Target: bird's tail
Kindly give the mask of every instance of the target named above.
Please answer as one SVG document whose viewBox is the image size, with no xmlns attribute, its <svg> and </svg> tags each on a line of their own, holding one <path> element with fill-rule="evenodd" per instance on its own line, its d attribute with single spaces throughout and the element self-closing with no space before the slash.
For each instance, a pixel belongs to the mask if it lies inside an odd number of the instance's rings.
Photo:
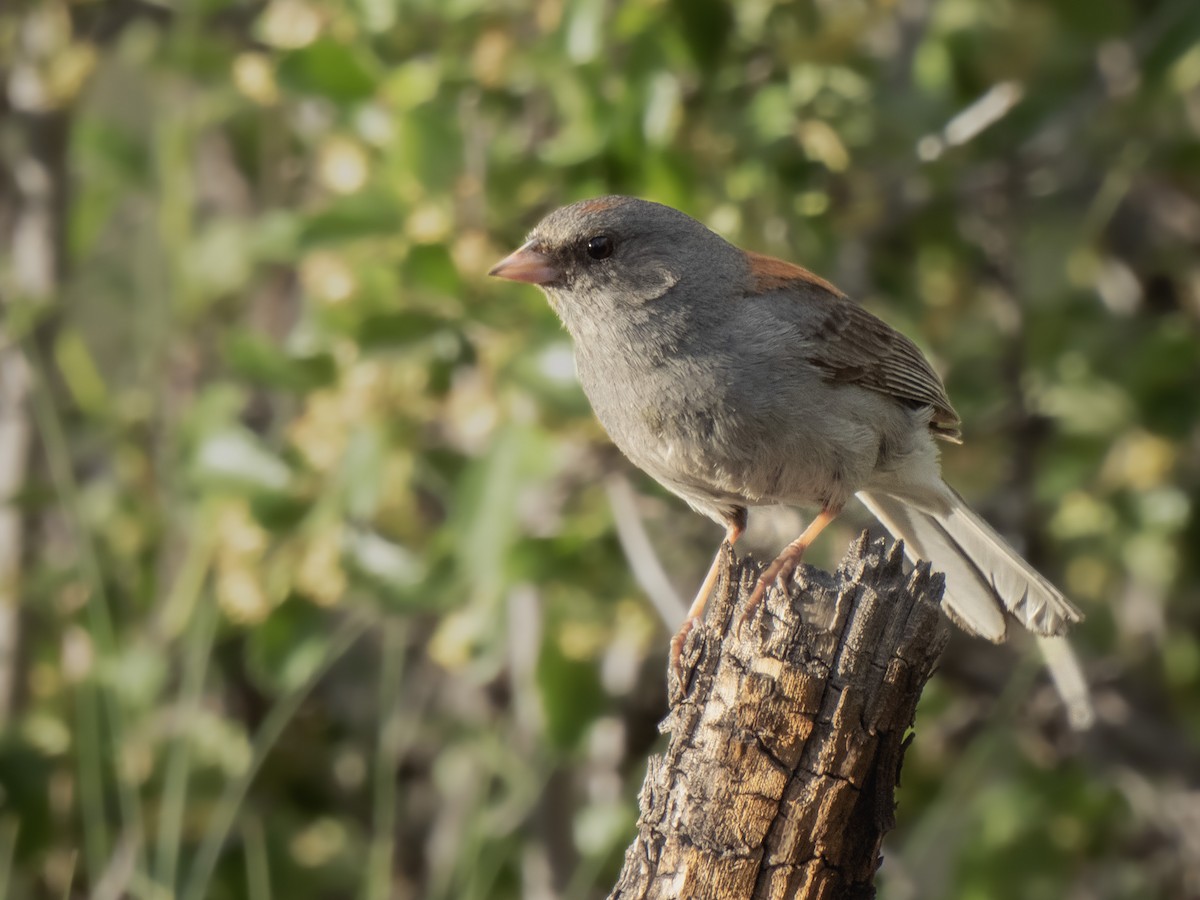
<svg viewBox="0 0 1200 900">
<path fill-rule="evenodd" d="M 1057 690 L 1068 705 L 1073 723 L 1084 728 L 1092 718 L 1089 694 L 1080 667 L 1069 645 L 1061 638 L 1071 624 L 1083 620 L 1082 612 L 1017 553 L 994 529 L 968 507 L 959 494 L 943 482 L 936 502 L 919 506 L 884 493 L 859 492 L 858 497 L 895 538 L 903 540 L 909 560 L 926 560 L 947 578 L 943 606 L 952 620 L 967 631 L 995 642 L 1004 641 L 1008 614 L 1036 635 Z"/>
</svg>

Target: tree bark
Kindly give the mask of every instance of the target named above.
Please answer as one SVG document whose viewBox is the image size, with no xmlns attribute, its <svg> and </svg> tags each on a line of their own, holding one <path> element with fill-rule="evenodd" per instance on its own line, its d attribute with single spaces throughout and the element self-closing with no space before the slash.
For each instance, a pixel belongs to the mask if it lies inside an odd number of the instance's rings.
<svg viewBox="0 0 1200 900">
<path fill-rule="evenodd" d="M 10 97 L 0 98 L 0 132 L 9 152 L 0 162 L 0 244 L 10 260 L 6 271 L 0 271 L 0 733 L 8 724 L 17 688 L 18 657 L 21 650 L 20 583 L 28 524 L 13 499 L 28 479 L 34 431 L 30 406 L 34 379 L 20 342 L 30 338 L 13 330 L 9 323 L 12 310 L 18 303 L 31 308 L 47 306 L 59 290 L 64 263 L 68 113 L 60 109 L 9 107 Z M 16 20 L 15 50 L 25 66 L 27 90 L 37 76 L 29 74 L 40 69 L 29 61 L 38 58 L 37 29 L 26 21 Z M 10 66 L 0 66 L 0 85 L 10 85 Z M 36 318 L 27 309 L 23 318 Z"/>
<path fill-rule="evenodd" d="M 761 566 L 724 548 L 721 575 L 704 623 L 693 630 L 683 650 L 682 679 L 671 676 L 672 709 L 660 728 L 673 736 L 665 753 L 650 760 L 640 799 L 639 829 L 610 900 L 669 898 L 737 900 L 744 898 L 870 898 L 884 834 L 894 825 L 894 791 L 920 694 L 948 638 L 948 626 L 939 606 L 944 581 L 924 563 L 905 576 L 901 546 L 869 541 L 865 531 L 833 574 L 802 566 L 788 596 L 773 589 L 754 616 L 737 627 Z"/>
</svg>

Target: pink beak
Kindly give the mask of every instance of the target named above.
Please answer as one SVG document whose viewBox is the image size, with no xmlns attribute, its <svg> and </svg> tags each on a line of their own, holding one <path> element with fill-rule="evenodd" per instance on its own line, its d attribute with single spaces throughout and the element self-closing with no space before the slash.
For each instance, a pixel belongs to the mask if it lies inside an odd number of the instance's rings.
<svg viewBox="0 0 1200 900">
<path fill-rule="evenodd" d="M 524 282 L 536 285 L 545 285 L 561 277 L 561 271 L 552 264 L 548 256 L 532 247 L 532 243 L 528 243 L 503 259 L 489 270 L 488 275 L 515 281 Z"/>
</svg>

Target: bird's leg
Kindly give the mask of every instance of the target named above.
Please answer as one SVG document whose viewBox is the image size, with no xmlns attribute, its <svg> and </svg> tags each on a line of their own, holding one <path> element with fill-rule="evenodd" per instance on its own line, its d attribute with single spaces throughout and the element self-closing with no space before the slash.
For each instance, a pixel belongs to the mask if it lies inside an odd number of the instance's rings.
<svg viewBox="0 0 1200 900">
<path fill-rule="evenodd" d="M 673 670 L 682 679 L 680 660 L 685 639 L 697 622 L 702 617 L 708 600 L 716 584 L 720 567 L 721 551 L 725 542 L 733 546 L 743 533 L 746 523 L 746 512 L 742 508 L 726 520 L 726 531 L 723 544 L 716 554 L 708 572 L 702 583 L 682 625 L 670 642 L 670 663 Z"/>
<path fill-rule="evenodd" d="M 841 509 L 824 508 L 814 519 L 797 539 L 788 544 L 760 576 L 739 620 L 739 630 L 753 615 L 763 598 L 768 587 L 774 582 L 785 585 L 801 561 L 806 550 L 826 526 L 836 518 Z"/>
</svg>

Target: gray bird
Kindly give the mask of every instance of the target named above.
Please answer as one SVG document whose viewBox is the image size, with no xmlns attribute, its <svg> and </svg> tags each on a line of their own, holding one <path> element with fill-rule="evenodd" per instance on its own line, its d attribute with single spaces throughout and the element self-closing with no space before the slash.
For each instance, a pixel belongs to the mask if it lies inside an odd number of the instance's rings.
<svg viewBox="0 0 1200 900">
<path fill-rule="evenodd" d="M 495 266 L 488 274 L 541 287 L 573 338 L 578 375 L 597 417 L 627 458 L 697 510 L 725 527 L 725 540 L 734 545 L 746 526 L 748 508 L 784 504 L 818 508 L 810 525 L 765 569 L 749 602 L 751 611 L 771 583 L 787 581 L 812 542 L 855 495 L 897 539 L 903 539 L 910 560 L 926 559 L 947 577 L 943 607 L 958 626 L 994 642 L 1004 640 L 1008 615 L 1039 636 L 1057 636 L 1083 617 L 1079 610 L 1005 542 L 941 477 L 937 440 L 961 443 L 959 420 L 937 375 L 916 345 L 821 278 L 798 266 L 735 247 L 694 219 L 670 207 L 630 197 L 608 196 L 561 208 L 540 221 L 524 245 Z M 715 560 L 672 647 L 676 664 L 683 639 L 700 614 L 716 580 Z"/>
</svg>

